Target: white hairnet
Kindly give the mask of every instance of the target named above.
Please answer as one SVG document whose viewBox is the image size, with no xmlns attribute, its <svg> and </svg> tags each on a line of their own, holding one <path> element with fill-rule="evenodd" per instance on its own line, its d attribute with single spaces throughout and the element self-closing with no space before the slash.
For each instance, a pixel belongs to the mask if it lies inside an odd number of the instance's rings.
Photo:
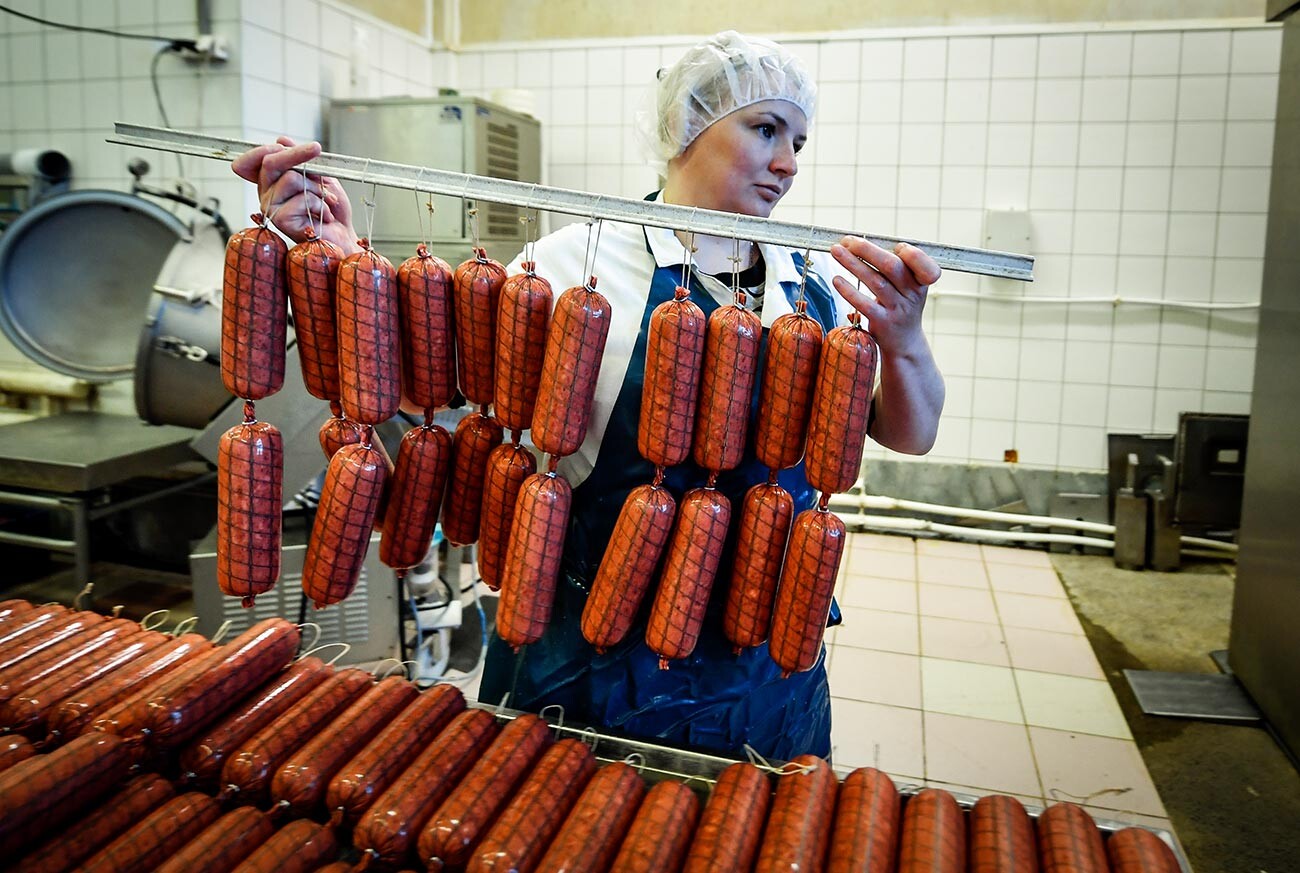
<svg viewBox="0 0 1300 873">
<path fill-rule="evenodd" d="M 680 154 L 711 124 L 732 112 L 758 102 L 774 99 L 785 100 L 800 108 L 810 124 L 815 110 L 816 86 L 801 60 L 778 44 L 765 39 L 744 36 L 734 31 L 724 31 L 691 48 L 675 65 L 661 72 L 654 94 L 653 111 L 639 112 L 637 125 L 650 165 L 663 175 L 669 160 Z"/>
</svg>

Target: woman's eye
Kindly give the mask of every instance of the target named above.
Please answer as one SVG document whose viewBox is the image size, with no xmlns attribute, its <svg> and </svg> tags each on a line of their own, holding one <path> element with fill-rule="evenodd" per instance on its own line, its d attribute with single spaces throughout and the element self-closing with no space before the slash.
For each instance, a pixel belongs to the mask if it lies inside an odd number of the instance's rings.
<svg viewBox="0 0 1300 873">
<path fill-rule="evenodd" d="M 775 125 L 768 123 L 764 123 L 756 126 L 756 128 L 763 137 L 771 139 L 775 134 Z"/>
</svg>

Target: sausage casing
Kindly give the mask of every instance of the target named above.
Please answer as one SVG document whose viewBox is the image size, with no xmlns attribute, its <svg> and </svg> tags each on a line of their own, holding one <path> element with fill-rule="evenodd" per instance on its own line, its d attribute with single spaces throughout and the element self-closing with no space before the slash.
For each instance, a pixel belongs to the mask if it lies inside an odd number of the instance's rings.
<svg viewBox="0 0 1300 873">
<path fill-rule="evenodd" d="M 738 532 L 724 617 L 724 633 L 737 650 L 758 645 L 768 639 L 773 607 L 793 518 L 793 501 L 789 493 L 775 483 L 760 483 L 747 492 L 743 501 L 738 526 Z"/>
<path fill-rule="evenodd" d="M 539 863 L 536 873 L 598 873 L 609 869 L 616 856 L 646 794 L 646 788 L 642 777 L 626 763 L 614 762 L 600 768 L 593 776 Z"/>
<path fill-rule="evenodd" d="M 395 270 L 389 261 L 369 247 L 368 241 L 362 240 L 362 250 L 346 257 L 339 266 L 336 287 L 336 308 L 340 380 L 340 401 L 348 417 L 363 424 L 375 425 L 392 418 L 399 408 L 401 393 L 400 331 Z"/>
<path fill-rule="evenodd" d="M 764 834 L 755 873 L 775 873 L 779 871 L 819 871 L 824 869 L 833 822 L 832 817 L 837 795 L 837 780 L 834 772 L 825 760 L 813 755 L 799 755 L 786 764 L 779 776 L 766 830 Z"/>
<path fill-rule="evenodd" d="M 267 814 L 251 806 L 241 806 L 227 813 L 214 821 L 155 869 L 154 873 L 186 873 L 200 869 L 206 873 L 228 873 L 272 836 L 275 832 L 275 826 Z"/>
<path fill-rule="evenodd" d="M 536 459 L 531 451 L 519 444 L 501 444 L 493 449 L 488 458 L 484 480 L 478 547 L 478 563 L 481 580 L 491 589 L 500 590 L 507 546 L 519 491 L 524 481 L 536 472 Z"/>
<path fill-rule="evenodd" d="M 588 285 L 569 288 L 558 297 L 548 331 L 544 362 L 532 424 L 532 440 L 543 452 L 559 457 L 575 453 L 586 437 L 599 370 L 609 330 L 611 310 L 608 300 L 596 290 L 594 276 Z"/>
<path fill-rule="evenodd" d="M 442 526 L 447 539 L 455 545 L 466 545 L 476 541 L 480 531 L 483 494 L 488 459 L 493 449 L 502 443 L 503 431 L 496 419 L 476 411 L 464 417 L 457 426 L 452 443 L 452 457 L 449 477 L 442 509 Z"/>
<path fill-rule="evenodd" d="M 966 828 L 961 810 L 951 794 L 939 789 L 924 789 L 909 799 L 904 807 L 899 855 L 899 873 L 963 873 L 966 869 Z"/>
<path fill-rule="evenodd" d="M 297 347 L 304 386 L 311 395 L 327 401 L 337 401 L 340 395 L 338 350 L 334 300 L 337 271 L 343 255 L 337 246 L 316 236 L 314 229 L 308 228 L 305 240 L 287 251 L 286 272 Z"/>
<path fill-rule="evenodd" d="M 1107 873 L 1109 867 L 1100 831 L 1090 815 L 1079 804 L 1060 802 L 1050 806 L 1040 814 L 1037 820 L 1037 831 L 1039 855 L 1043 873 Z"/>
<path fill-rule="evenodd" d="M 856 481 L 861 465 L 874 386 L 877 356 L 875 341 L 856 319 L 851 324 L 833 329 L 827 336 L 823 345 L 808 429 L 806 463 L 808 482 L 824 494 L 846 492 Z"/>
<path fill-rule="evenodd" d="M 794 522 L 775 602 L 769 651 L 785 674 L 810 670 L 819 659 L 835 583 L 847 536 L 845 525 L 834 513 L 821 509 L 810 509 L 799 514 Z"/>
<path fill-rule="evenodd" d="M 655 307 L 649 318 L 637 441 L 639 454 L 657 466 L 668 467 L 681 463 L 691 452 L 705 343 L 706 321 L 702 310 L 689 299 L 689 290 L 678 285 L 674 298 Z"/>
<path fill-rule="evenodd" d="M 969 870 L 973 873 L 1038 873 L 1038 862 L 1032 822 L 1019 801 L 1006 795 L 989 795 L 980 798 L 974 805 L 969 815 L 970 845 Z"/>
<path fill-rule="evenodd" d="M 683 873 L 727 873 L 734 870 L 753 870 L 771 800 L 772 789 L 768 777 L 753 764 L 738 762 L 727 767 L 719 775 L 702 815 L 683 868 Z"/>
<path fill-rule="evenodd" d="M 430 254 L 422 243 L 417 248 L 417 254 L 403 262 L 397 272 L 401 335 L 401 358 L 403 383 L 407 398 L 425 410 L 445 407 L 454 396 L 456 387 L 455 354 L 455 337 L 452 315 L 452 275 L 450 266 L 443 260 Z"/>
<path fill-rule="evenodd" d="M 79 870 L 85 873 L 135 873 L 142 870 L 152 870 L 166 860 L 220 817 L 220 809 L 216 801 L 201 792 L 190 792 L 168 800 L 89 859 Z"/>
<path fill-rule="evenodd" d="M 656 783 L 647 793 L 624 839 L 611 869 L 620 873 L 655 873 L 668 870 L 680 870 L 688 851 L 699 814 L 700 803 L 693 791 L 682 783 L 671 779 Z"/>
<path fill-rule="evenodd" d="M 311 535 L 304 558 L 302 577 L 303 590 L 318 608 L 340 602 L 352 593 L 358 580 L 371 536 L 388 472 L 383 456 L 373 447 L 363 443 L 342 447 L 329 462 Z"/>
<path fill-rule="evenodd" d="M 495 372 L 494 412 L 505 428 L 512 431 L 524 430 L 531 426 L 543 364 L 553 295 L 549 282 L 535 273 L 535 264 L 530 261 L 522 265 L 525 272 L 506 279 L 501 291 L 497 322 Z"/>
<path fill-rule="evenodd" d="M 243 607 L 253 606 L 255 596 L 270 590 L 279 578 L 281 566 L 282 516 L 283 441 L 279 430 L 271 424 L 246 417 L 245 421 L 227 430 L 219 442 L 218 465 L 217 581 L 224 595 L 240 597 Z"/>
<path fill-rule="evenodd" d="M 0 738 L 0 773 L 5 770 L 37 754 L 37 750 L 29 740 L 22 736 L 12 735 Z"/>
<path fill-rule="evenodd" d="M 729 500 L 714 488 L 697 488 L 684 495 L 657 590 L 646 634 L 646 642 L 650 649 L 660 655 L 660 667 L 665 668 L 669 660 L 687 657 L 695 648 L 727 534 L 731 511 Z"/>
<path fill-rule="evenodd" d="M 752 396 L 762 335 L 761 322 L 757 314 L 735 305 L 717 308 L 708 318 L 697 421 L 694 435 L 693 454 L 696 463 L 706 470 L 720 471 L 733 469 L 740 464 L 745 451 Z"/>
<path fill-rule="evenodd" d="M 555 597 L 562 547 L 567 531 L 573 491 L 566 479 L 552 472 L 533 474 L 521 486 L 508 545 L 502 580 L 502 591 L 497 613 L 497 629 L 500 637 L 516 649 L 539 640 L 549 621 Z"/>
<path fill-rule="evenodd" d="M 450 469 L 452 450 L 452 437 L 445 429 L 435 424 L 427 423 L 408 431 L 402 438 L 395 469 L 390 481 L 378 557 L 389 567 L 408 568 L 418 565 L 427 553 L 431 542 Z"/>
<path fill-rule="evenodd" d="M 234 868 L 234 873 L 311 873 L 337 856 L 339 849 L 338 838 L 330 827 L 305 819 L 300 819 L 287 824 L 269 838 L 251 853 L 238 867 Z"/>
<path fill-rule="evenodd" d="M 767 352 L 760 387 L 755 437 L 755 449 L 758 459 L 773 471 L 795 466 L 803 454 L 823 335 L 822 327 L 806 313 L 801 302 L 795 312 L 777 318 L 769 330 Z"/>
<path fill-rule="evenodd" d="M 901 807 L 899 794 L 891 779 L 881 771 L 867 766 L 855 770 L 846 777 L 840 788 L 831 840 L 831 847 L 828 873 L 893 873 L 897 850 Z"/>
<path fill-rule="evenodd" d="M 1105 843 L 1110 862 L 1112 873 L 1179 873 L 1181 868 L 1172 850 L 1156 834 L 1139 827 L 1127 827 L 1114 832 Z"/>
<path fill-rule="evenodd" d="M 507 278 L 503 264 L 487 257 L 484 248 L 474 248 L 474 256 L 456 267 L 454 275 L 454 319 L 459 380 L 462 393 L 473 404 L 484 407 L 492 403 L 495 387 L 494 370 L 496 322 L 502 288 Z"/>
<path fill-rule="evenodd" d="M 221 348 L 221 373 L 224 387 L 237 397 L 253 400 L 261 399 L 280 390 L 284 381 L 286 354 L 288 295 L 285 272 L 287 246 L 279 236 L 268 228 L 262 214 L 253 214 L 254 226 L 235 233 L 227 243 L 223 279 Z"/>
<path fill-rule="evenodd" d="M 633 489 L 624 502 L 584 607 L 581 623 L 583 635 L 599 652 L 604 652 L 622 640 L 630 629 L 667 544 L 676 512 L 676 503 L 669 491 L 662 486 L 647 484 Z"/>
<path fill-rule="evenodd" d="M 319 432 L 319 438 L 322 450 L 327 461 L 341 448 L 345 445 L 359 443 L 364 435 L 364 429 L 362 425 L 347 418 L 343 415 L 341 406 L 332 403 L 333 415 L 326 420 Z"/>
</svg>

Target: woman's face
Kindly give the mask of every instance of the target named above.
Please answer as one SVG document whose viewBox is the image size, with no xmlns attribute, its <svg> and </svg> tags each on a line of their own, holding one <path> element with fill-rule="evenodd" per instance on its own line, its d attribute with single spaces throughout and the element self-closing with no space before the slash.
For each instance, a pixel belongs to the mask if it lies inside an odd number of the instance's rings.
<svg viewBox="0 0 1300 873">
<path fill-rule="evenodd" d="M 698 136 L 683 153 L 669 162 L 665 196 L 669 202 L 766 217 L 789 189 L 797 172 L 797 156 L 807 139 L 807 120 L 802 110 L 786 100 L 766 100 L 746 106 L 719 119 Z"/>
</svg>

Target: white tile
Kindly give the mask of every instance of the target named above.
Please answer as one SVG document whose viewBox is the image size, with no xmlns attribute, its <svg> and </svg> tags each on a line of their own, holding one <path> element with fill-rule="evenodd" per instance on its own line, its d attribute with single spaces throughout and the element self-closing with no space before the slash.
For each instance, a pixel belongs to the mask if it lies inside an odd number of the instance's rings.
<svg viewBox="0 0 1300 873">
<path fill-rule="evenodd" d="M 948 41 L 947 74 L 950 83 L 956 79 L 986 79 L 990 76 L 992 61 L 992 38 L 974 36 L 953 38 Z"/>
<path fill-rule="evenodd" d="M 819 88 L 823 83 L 842 82 L 856 82 L 862 77 L 860 69 L 861 57 L 861 44 L 855 40 L 836 40 L 823 43 L 820 48 L 818 82 Z"/>
<path fill-rule="evenodd" d="M 80 79 L 83 75 L 80 53 L 81 35 L 73 32 L 54 31 L 46 33 L 44 39 L 45 77 L 46 81 L 68 81 Z"/>
<path fill-rule="evenodd" d="M 1014 348 L 1022 332 L 1021 327 L 1023 311 L 1023 306 L 1012 300 L 1004 300 L 989 297 L 979 302 L 977 321 L 977 335 L 983 338 L 987 338 L 989 342 L 1010 344 Z"/>
<path fill-rule="evenodd" d="M 1033 35 L 1027 36 L 998 36 L 993 38 L 992 67 L 992 77 L 997 78 L 1032 78 L 1036 75 L 1037 63 L 1038 37 Z"/>
<path fill-rule="evenodd" d="M 1212 213 L 1175 213 L 1170 215 L 1168 250 L 1171 255 L 1183 255 L 1190 256 L 1205 255 L 1214 251 L 1215 241 L 1216 216 Z"/>
<path fill-rule="evenodd" d="M 950 167 L 942 169 L 940 180 L 940 204 L 945 207 L 968 208 L 981 208 L 984 204 L 984 172 L 983 167 Z"/>
<path fill-rule="evenodd" d="M 1105 680 L 1040 672 L 1016 668 L 1014 672 L 1026 723 L 1033 726 L 1131 740 L 1131 734 L 1114 694 Z"/>
<path fill-rule="evenodd" d="M 1274 134 L 1274 126 L 1272 122 L 1246 122 L 1232 121 L 1227 123 L 1224 141 L 1223 162 L 1224 166 L 1271 166 Z"/>
<path fill-rule="evenodd" d="M 856 162 L 861 165 L 883 165 L 891 168 L 899 162 L 899 149 L 900 126 L 896 124 L 872 124 L 860 124 L 856 138 L 857 148 Z"/>
<path fill-rule="evenodd" d="M 895 122 L 900 119 L 903 95 L 903 87 L 901 82 L 894 80 L 879 80 L 867 79 L 860 84 L 860 108 L 859 117 L 872 128 L 887 122 Z"/>
<path fill-rule="evenodd" d="M 117 26 L 121 28 L 146 27 L 154 23 L 155 7 L 153 0 L 117 0 Z M 257 11 L 251 7 L 256 5 L 245 0 L 241 3 L 242 17 L 248 17 L 256 15 Z"/>
<path fill-rule="evenodd" d="M 891 167 L 858 166 L 855 185 L 856 193 L 855 200 L 858 206 L 894 206 L 897 201 L 897 170 Z"/>
<path fill-rule="evenodd" d="M 929 455 L 934 458 L 964 462 L 969 461 L 970 419 L 945 415 L 941 418 L 935 444 Z"/>
<path fill-rule="evenodd" d="M 1207 352 L 1206 348 L 1185 346 L 1163 345 L 1159 350 L 1157 377 L 1157 385 L 1162 389 L 1179 389 L 1200 391 L 1204 387 Z"/>
<path fill-rule="evenodd" d="M 899 170 L 898 197 L 900 206 L 911 207 L 934 207 L 938 202 L 941 173 L 938 167 L 903 167 Z"/>
<path fill-rule="evenodd" d="M 1125 169 L 1123 176 L 1123 209 L 1127 211 L 1150 211 L 1163 210 L 1169 208 L 1172 173 L 1170 168 L 1140 167 Z"/>
<path fill-rule="evenodd" d="M 1015 724 L 1023 724 L 1023 717 L 1012 671 L 1008 667 L 924 657 L 920 658 L 925 711 L 965 716 Z"/>
<path fill-rule="evenodd" d="M 1111 385 L 1151 387 L 1156 384 L 1156 366 L 1158 349 L 1156 345 L 1116 342 L 1112 345 L 1111 360 Z"/>
<path fill-rule="evenodd" d="M 1251 394 L 1247 392 L 1224 392 L 1207 390 L 1204 394 L 1202 407 L 1199 411 L 1209 413 L 1233 414 L 1244 415 L 1249 414 L 1251 410 Z"/>
<path fill-rule="evenodd" d="M 1175 124 L 1167 122 L 1152 122 L 1150 123 L 1132 123 L 1128 125 L 1125 147 L 1125 163 L 1130 166 L 1168 167 L 1174 155 L 1175 137 Z"/>
<path fill-rule="evenodd" d="M 585 123 L 589 125 L 623 125 L 626 120 L 626 113 L 621 101 L 621 89 L 614 87 L 588 87 L 586 91 L 587 110 Z"/>
<path fill-rule="evenodd" d="M 1033 130 L 1033 144 L 1032 148 L 1033 162 L 1034 166 L 1074 166 L 1080 155 L 1080 129 L 1078 124 L 1070 123 L 1054 123 L 1050 124 L 1035 124 Z"/>
<path fill-rule="evenodd" d="M 1046 380 L 1055 382 L 1063 379 L 1064 371 L 1065 344 L 1062 340 L 1025 337 L 1021 342 L 1018 376 L 1022 380 Z"/>
<path fill-rule="evenodd" d="M 923 714 L 920 710 L 875 704 L 832 696 L 832 759 L 836 767 L 853 769 L 870 766 L 895 775 L 920 780 L 924 774 Z"/>
<path fill-rule="evenodd" d="M 934 107 L 944 106 L 945 83 L 941 80 L 918 80 L 910 81 L 904 80 L 902 88 L 902 97 L 901 118 L 903 122 L 926 123 L 932 121 L 934 114 Z"/>
<path fill-rule="evenodd" d="M 552 88 L 552 104 L 559 114 L 553 123 L 558 125 L 569 126 L 582 126 L 588 124 L 586 92 L 586 88 L 564 87 Z"/>
<path fill-rule="evenodd" d="M 1164 280 L 1164 259 L 1158 256 L 1138 255 L 1124 255 L 1119 258 L 1117 266 L 1116 289 L 1117 294 L 1127 297 L 1160 297 Z"/>
<path fill-rule="evenodd" d="M 1168 214 L 1164 212 L 1125 212 L 1122 216 L 1120 234 L 1120 252 L 1124 254 L 1139 255 L 1162 255 L 1166 253 L 1168 226 Z"/>
<path fill-rule="evenodd" d="M 1090 122 L 1083 125 L 1080 130 L 1078 153 L 1078 162 L 1080 166 L 1119 166 L 1125 163 L 1125 154 L 1127 126 L 1121 123 L 1107 122 Z"/>
<path fill-rule="evenodd" d="M 812 144 L 812 159 L 818 168 L 824 168 L 828 165 L 850 166 L 854 164 L 857 148 L 856 140 L 858 129 L 857 124 L 844 124 L 827 121 L 818 124 L 816 137 Z M 805 149 L 804 156 L 809 154 Z"/>
<path fill-rule="evenodd" d="M 983 230 L 984 210 L 980 208 L 961 208 L 949 207 L 941 210 L 939 225 L 939 239 L 949 240 L 958 245 L 977 247 L 984 242 Z"/>
<path fill-rule="evenodd" d="M 970 457 L 974 461 L 989 463 L 998 463 L 1003 461 L 1007 450 L 1015 448 L 1015 427 L 1012 421 L 989 421 L 981 418 L 972 421 Z"/>
<path fill-rule="evenodd" d="M 1109 362 L 1110 358 L 1109 341 L 1109 323 L 1098 325 L 1094 338 L 1071 338 L 1066 346 L 1064 378 L 1067 382 L 1082 385 L 1105 385 L 1109 383 Z M 1073 408 L 1077 401 L 1072 399 L 1067 386 L 1064 402 L 1066 410 Z M 1091 423 L 1087 421 L 1076 421 L 1071 423 Z"/>
<path fill-rule="evenodd" d="M 994 79 L 990 85 L 988 110 L 990 121 L 998 123 L 1021 122 L 1033 121 L 1036 102 L 1036 82 L 1031 79 Z"/>
<path fill-rule="evenodd" d="M 1209 256 L 1211 252 L 1201 252 L 1194 256 L 1177 256 L 1169 257 L 1166 264 L 1166 274 L 1164 290 L 1164 296 L 1169 299 L 1195 301 L 1204 301 L 1210 299 L 1213 263 Z"/>
<path fill-rule="evenodd" d="M 818 207 L 829 206 L 851 207 L 854 205 L 852 195 L 855 185 L 854 168 L 850 166 L 823 166 L 818 168 L 814 176 L 814 201 Z"/>
<path fill-rule="evenodd" d="M 1076 209 L 1087 210 L 1118 210 L 1121 205 L 1121 188 L 1126 180 L 1123 171 L 1118 168 L 1082 168 L 1077 172 L 1075 203 Z"/>
<path fill-rule="evenodd" d="M 823 126 L 827 124 L 856 124 L 859 120 L 859 108 L 860 98 L 858 82 L 831 82 L 821 84 L 818 89 L 816 114 L 817 118 L 816 139 L 821 141 L 825 136 Z"/>
<path fill-rule="evenodd" d="M 1129 75 L 1132 59 L 1133 34 L 1128 33 L 1099 33 L 1086 35 L 1084 71 L 1086 76 L 1125 77 Z"/>
<path fill-rule="evenodd" d="M 1081 211 L 1076 213 L 1072 249 L 1075 254 L 1091 254 L 1104 255 L 1117 253 L 1119 248 L 1120 213 L 1116 211 Z"/>
<path fill-rule="evenodd" d="M 1082 99 L 1082 80 L 1075 78 L 1066 79 L 1038 79 L 1034 104 L 1034 121 L 1039 122 L 1079 121 Z"/>
<path fill-rule="evenodd" d="M 1059 381 L 1021 381 L 1017 393 L 1017 407 L 1014 416 L 1018 424 L 1016 440 L 1020 441 L 1023 423 L 1054 424 L 1060 422 L 1063 387 Z M 1055 458 L 1055 448 L 1053 444 L 1052 458 Z"/>
<path fill-rule="evenodd" d="M 945 334 L 940 336 L 931 337 L 931 343 L 937 360 L 945 377 L 962 378 L 972 374 L 974 365 L 975 339 L 971 336 L 958 336 Z M 953 394 L 951 389 L 948 393 L 948 402 L 952 402 Z"/>
<path fill-rule="evenodd" d="M 1179 426 L 1180 416 L 1184 412 L 1201 410 L 1203 392 L 1198 389 L 1163 389 L 1157 392 L 1153 423 L 1154 432 L 1176 433 Z"/>
<path fill-rule="evenodd" d="M 1178 101 L 1178 79 L 1174 77 L 1142 77 L 1130 79 L 1129 94 L 1128 119 L 1133 122 L 1168 121 L 1176 118 Z"/>
<path fill-rule="evenodd" d="M 991 209 L 1010 209 L 1027 210 L 1030 172 L 1026 169 L 1011 167 L 989 167 L 985 175 L 985 189 L 984 196 L 987 206 Z"/>
<path fill-rule="evenodd" d="M 1216 121 L 1223 118 L 1227 104 L 1227 76 L 1184 76 L 1180 83 L 1177 116 L 1179 121 Z"/>
<path fill-rule="evenodd" d="M 975 166 L 984 167 L 987 162 L 987 153 L 988 125 L 982 123 L 950 123 L 944 125 L 941 163 L 946 166 Z"/>
<path fill-rule="evenodd" d="M 1132 69 L 1133 75 L 1161 75 L 1178 74 L 1180 64 L 1181 34 L 1177 32 L 1138 33 L 1134 35 Z"/>
<path fill-rule="evenodd" d="M 251 75 L 269 82 L 284 82 L 284 39 L 278 33 L 256 26 L 246 24 L 242 30 L 242 52 Z M 269 6 L 275 4 L 257 4 L 263 6 Z"/>
<path fill-rule="evenodd" d="M 983 377 L 975 379 L 973 387 L 974 408 L 979 410 L 979 418 L 1009 421 L 1015 418 L 1017 382 L 1011 379 Z"/>
<path fill-rule="evenodd" d="M 1042 423 L 1018 421 L 1016 427 L 1016 447 L 1019 453 L 1018 460 L 1020 464 L 1032 467 L 1055 468 L 1059 451 L 1059 436 L 1060 426 L 1055 423 Z"/>
<path fill-rule="evenodd" d="M 588 83 L 604 85 L 621 85 L 623 65 L 621 56 L 622 52 L 621 48 L 591 47 L 586 50 L 586 79 Z"/>
<path fill-rule="evenodd" d="M 820 58 L 821 42 L 792 40 L 784 42 L 784 47 L 792 54 L 801 61 L 811 77 L 815 81 L 819 81 Z"/>
<path fill-rule="evenodd" d="M 1261 257 L 1264 252 L 1264 246 L 1267 223 L 1267 216 L 1262 214 L 1223 214 L 1219 216 L 1217 236 L 1214 253 L 1221 257 L 1241 257 L 1246 258 Z"/>
<path fill-rule="evenodd" d="M 1137 747 L 1132 740 L 1040 728 L 1031 726 L 1029 732 L 1045 795 L 1049 801 L 1077 801 L 1088 798 L 1092 806 L 1163 816 L 1165 812 Z"/>
<path fill-rule="evenodd" d="M 17 134 L 48 130 L 47 101 L 44 84 L 37 83 L 16 83 L 8 88 L 12 101 L 8 126 Z M 21 145 L 15 141 L 14 146 Z"/>
<path fill-rule="evenodd" d="M 1070 211 L 1051 211 L 1034 207 L 1031 190 L 1031 209 L 1030 218 L 1033 250 L 1037 254 L 1055 253 L 1060 254 L 1067 254 L 1071 251 L 1072 232 L 1074 213 Z"/>
<path fill-rule="evenodd" d="M 1220 302 L 1257 302 L 1260 297 L 1264 265 L 1263 258 L 1235 258 L 1221 257 L 1214 260 L 1213 299 Z"/>
<path fill-rule="evenodd" d="M 904 81 L 923 79 L 944 79 L 946 67 L 947 40 L 943 38 L 913 38 L 904 41 L 903 64 L 902 77 Z"/>
<path fill-rule="evenodd" d="M 1114 121 L 1125 121 L 1128 117 L 1129 80 L 1116 78 L 1090 78 L 1083 81 L 1081 118 L 1085 122 Z"/>
<path fill-rule="evenodd" d="M 861 64 L 861 75 L 864 80 L 898 80 L 902 78 L 903 55 L 903 40 L 863 40 L 861 44 L 862 59 Z"/>
<path fill-rule="evenodd" d="M 944 119 L 948 122 L 986 122 L 989 118 L 990 92 L 990 82 L 986 79 L 948 81 L 945 91 L 945 106 Z"/>
<path fill-rule="evenodd" d="M 1057 464 L 1063 468 L 1085 470 L 1105 470 L 1106 428 L 1102 427 L 1062 426 L 1060 433 L 1060 448 Z"/>
<path fill-rule="evenodd" d="M 1218 210 L 1221 171 L 1218 167 L 1178 167 L 1173 170 L 1170 209 L 1177 211 L 1189 212 L 1196 211 L 1206 212 Z"/>
<path fill-rule="evenodd" d="M 1115 386 L 1109 391 L 1106 425 L 1112 430 L 1145 432 L 1150 430 L 1153 413 L 1155 392 L 1153 388 Z M 1117 375 L 1112 371 L 1112 380 Z"/>
<path fill-rule="evenodd" d="M 1081 75 L 1083 70 L 1084 37 L 1075 34 L 1041 36 L 1039 40 L 1038 53 L 1038 77 L 1065 77 Z"/>
<path fill-rule="evenodd" d="M 1024 167 L 1029 165 L 1030 161 L 1032 141 L 1032 125 L 1024 123 L 1007 123 L 995 122 L 988 125 L 988 164 L 992 166 L 1015 167 Z"/>
<path fill-rule="evenodd" d="M 1263 168 L 1226 168 L 1223 172 L 1220 198 L 1218 208 L 1225 212 L 1268 212 L 1270 185 L 1270 170 Z"/>
<path fill-rule="evenodd" d="M 1123 306 L 1115 313 L 1114 332 L 1115 343 L 1137 344 L 1154 346 L 1160 341 L 1161 311 L 1158 306 L 1144 305 Z M 1153 287 L 1144 289 L 1141 293 L 1126 295 L 1127 298 L 1158 298 L 1154 290 L 1160 287 L 1158 283 Z"/>
<path fill-rule="evenodd" d="M 1210 348 L 1207 355 L 1205 388 L 1209 391 L 1240 392 L 1249 392 L 1253 386 L 1255 366 L 1255 354 L 1253 349 L 1230 349 Z"/>
<path fill-rule="evenodd" d="M 1273 73 L 1279 69 L 1282 34 L 1281 28 L 1270 27 L 1257 29 L 1242 29 L 1232 32 L 1231 61 L 1231 72 L 1235 74 L 1246 73 Z"/>
<path fill-rule="evenodd" d="M 1196 31 L 1183 33 L 1180 72 L 1185 75 L 1190 74 L 1219 74 L 1229 72 L 1230 31 Z"/>
<path fill-rule="evenodd" d="M 41 82 L 45 76 L 45 46 L 43 33 L 32 33 L 30 34 L 15 34 L 8 37 L 9 70 L 10 82 Z"/>
<path fill-rule="evenodd" d="M 1113 252 L 1100 254 L 1074 254 L 1071 259 L 1071 282 L 1070 297 L 1097 297 L 1110 298 L 1113 294 L 1116 272 L 1116 260 Z M 1112 312 L 1094 305 L 1072 307 L 1067 313 L 1067 334 L 1088 339 L 1094 338 L 1090 332 L 1078 333 L 1074 331 L 1075 326 L 1086 321 L 1108 331 L 1112 323 Z"/>
<path fill-rule="evenodd" d="M 912 708 L 921 708 L 920 663 L 916 656 L 837 646 L 829 668 L 829 682 L 834 696 L 874 703 Z"/>
</svg>

